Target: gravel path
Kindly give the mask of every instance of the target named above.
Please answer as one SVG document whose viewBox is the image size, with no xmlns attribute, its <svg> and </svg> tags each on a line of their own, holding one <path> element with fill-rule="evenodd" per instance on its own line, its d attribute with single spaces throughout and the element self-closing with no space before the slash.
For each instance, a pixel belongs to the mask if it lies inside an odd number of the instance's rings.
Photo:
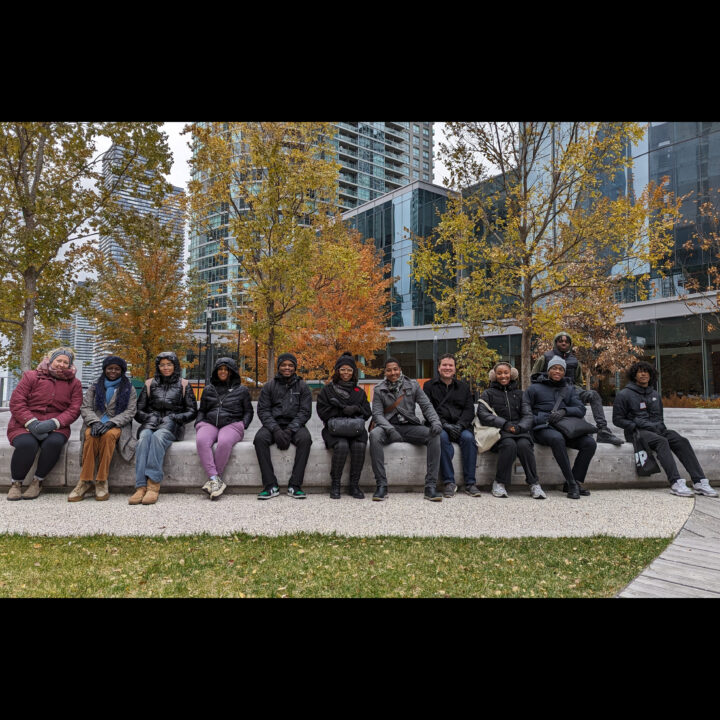
<svg viewBox="0 0 720 720">
<path fill-rule="evenodd" d="M 549 537 L 606 535 L 632 537 L 669 537 L 679 532 L 694 507 L 694 499 L 672 496 L 668 489 L 593 490 L 591 496 L 572 501 L 559 491 L 549 491 L 545 501 L 532 500 L 524 488 L 516 488 L 507 499 L 497 499 L 486 493 L 477 499 L 461 494 L 440 503 L 426 502 L 420 493 L 392 493 L 386 502 L 359 501 L 344 495 L 341 500 L 330 500 L 326 494 L 311 494 L 303 502 L 284 496 L 259 502 L 253 494 L 225 494 L 216 501 L 210 501 L 205 494 L 164 493 L 155 506 L 128 506 L 128 494 L 115 494 L 106 502 L 97 502 L 91 498 L 78 503 L 67 503 L 67 494 L 46 492 L 34 501 L 7 502 L 0 496 L 0 533 L 17 533 L 53 536 L 74 536 L 95 534 L 172 536 L 205 533 L 215 535 L 243 532 L 255 535 L 277 535 L 299 532 L 335 533 L 346 536 L 393 535 L 397 536 L 512 537 L 541 536 Z"/>
</svg>

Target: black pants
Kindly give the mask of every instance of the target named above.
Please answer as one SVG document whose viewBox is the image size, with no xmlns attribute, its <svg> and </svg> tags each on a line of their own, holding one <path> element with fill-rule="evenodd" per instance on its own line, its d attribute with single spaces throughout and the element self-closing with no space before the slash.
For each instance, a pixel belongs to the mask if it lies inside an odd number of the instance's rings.
<svg viewBox="0 0 720 720">
<path fill-rule="evenodd" d="M 270 447 L 275 441 L 273 435 L 265 426 L 257 431 L 253 442 L 261 472 L 263 485 L 265 488 L 278 485 L 271 459 Z M 292 435 L 291 443 L 296 446 L 295 458 L 291 475 L 288 485 L 292 487 L 301 487 L 304 477 L 305 470 L 309 457 L 312 440 L 310 433 L 306 427 L 301 427 Z"/>
<path fill-rule="evenodd" d="M 340 482 L 343 470 L 348 454 L 350 455 L 350 485 L 357 485 L 364 465 L 366 450 L 366 441 L 344 437 L 338 437 L 337 442 L 332 449 L 332 457 L 330 474 L 333 482 Z"/>
<path fill-rule="evenodd" d="M 591 435 L 584 435 L 575 439 L 567 439 L 557 430 L 553 428 L 545 428 L 533 431 L 535 441 L 540 444 L 550 446 L 554 457 L 559 466 L 566 481 L 576 481 L 583 484 L 591 460 L 595 453 L 597 446 L 596 442 Z M 579 451 L 571 468 L 567 451 L 567 446 Z"/>
<path fill-rule="evenodd" d="M 40 450 L 35 476 L 40 479 L 44 479 L 50 472 L 57 462 L 67 439 L 63 434 L 53 431 L 45 439 L 40 442 L 30 433 L 24 433 L 16 437 L 12 442 L 14 450 L 11 460 L 11 480 L 16 481 L 22 481 L 32 467 L 36 454 Z"/>
<path fill-rule="evenodd" d="M 600 429 L 607 428 L 607 424 L 600 395 L 595 390 L 584 390 L 577 388 L 580 399 L 582 403 L 590 406 L 596 426 Z"/>
<path fill-rule="evenodd" d="M 493 449 L 497 447 L 498 459 L 496 473 L 496 482 L 506 485 L 511 484 L 512 470 L 516 457 L 519 457 L 525 473 L 526 484 L 531 485 L 538 482 L 536 464 L 534 453 L 533 444 L 528 438 L 521 438 L 505 437 L 496 444 Z"/>
<path fill-rule="evenodd" d="M 675 454 L 688 472 L 693 483 L 697 482 L 701 479 L 706 477 L 693 450 L 689 441 L 674 430 L 667 430 L 663 436 L 647 430 L 638 430 L 641 436 L 652 450 L 656 453 L 658 461 L 665 471 L 671 485 L 681 477 L 673 456 Z"/>
</svg>

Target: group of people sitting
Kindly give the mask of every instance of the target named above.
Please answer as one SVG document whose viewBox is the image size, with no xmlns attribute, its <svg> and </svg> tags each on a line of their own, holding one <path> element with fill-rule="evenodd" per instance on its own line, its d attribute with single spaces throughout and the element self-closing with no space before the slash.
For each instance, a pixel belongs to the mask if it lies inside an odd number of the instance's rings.
<svg viewBox="0 0 720 720">
<path fill-rule="evenodd" d="M 421 385 L 404 375 L 398 361 L 390 356 L 385 362 L 385 379 L 374 387 L 372 407 L 359 383 L 356 360 L 346 352 L 336 361 L 331 379 L 317 396 L 317 414 L 323 423 L 322 440 L 332 453 L 330 498 L 341 498 L 341 477 L 349 455 L 349 496 L 363 500 L 360 480 L 368 443 L 375 482 L 374 501 L 384 501 L 389 494 L 383 447 L 398 441 L 427 446 L 424 498 L 437 503 L 457 493 L 453 464 L 455 443 L 461 451 L 464 493 L 477 498 L 481 493 L 476 483 L 477 445 L 473 427 L 496 428 L 498 437 L 491 449 L 498 456 L 492 496 L 507 498 L 514 462 L 519 458 L 532 499 L 546 499 L 535 463 L 534 443 L 549 446 L 564 479 L 563 492 L 573 500 L 590 494 L 583 484 L 598 442 L 623 443 L 608 430 L 599 394 L 575 386 L 582 373 L 568 333 L 558 333 L 552 350 L 540 357 L 534 367 L 529 389 L 520 389 L 517 370 L 506 362 L 497 363 L 489 375 L 489 386 L 480 396 L 476 412 L 469 384 L 456 378 L 456 360 L 450 353 L 440 357 L 436 376 Z M 9 500 L 36 499 L 69 437 L 71 424 L 82 415 L 80 476 L 67 501 L 79 502 L 94 489 L 95 500 L 107 500 L 109 468 L 116 449 L 125 462 L 135 461 L 135 490 L 129 499 L 129 505 L 150 505 L 158 501 L 166 452 L 173 442 L 183 439 L 185 426 L 195 420 L 197 454 L 208 478 L 202 489 L 215 500 L 227 489 L 223 476 L 235 444 L 241 441 L 254 416 L 249 390 L 243 385 L 234 359 L 219 358 L 198 406 L 192 386 L 183 377 L 177 354 L 163 351 L 155 359 L 156 373 L 145 382 L 139 397 L 126 375 L 128 366 L 123 358 L 111 355 L 103 360 L 102 374 L 83 395 L 70 348 L 60 347 L 48 353 L 36 370 L 25 372 L 10 400 L 9 440 L 13 448 Z M 295 445 L 295 456 L 286 494 L 294 499 L 304 499 L 303 481 L 313 439 L 306 425 L 312 414 L 311 390 L 297 374 L 297 359 L 289 352 L 277 358 L 277 374 L 261 388 L 256 412 L 262 425 L 253 440 L 263 486 L 257 497 L 265 501 L 281 494 L 271 458 L 271 445 L 283 450 Z M 616 395 L 612 423 L 623 429 L 628 442 L 636 433 L 654 450 L 676 496 L 693 496 L 673 459 L 674 452 L 689 473 L 695 493 L 717 498 L 688 440 L 664 426 L 662 401 L 654 387 L 658 375 L 652 365 L 641 360 L 628 368 L 628 384 Z M 590 405 L 597 428 L 584 422 L 586 402 Z M 37 467 L 26 490 L 22 486 L 37 457 Z M 566 448 L 578 450 L 572 466 Z M 140 425 L 134 437 L 132 420 Z"/>
</svg>

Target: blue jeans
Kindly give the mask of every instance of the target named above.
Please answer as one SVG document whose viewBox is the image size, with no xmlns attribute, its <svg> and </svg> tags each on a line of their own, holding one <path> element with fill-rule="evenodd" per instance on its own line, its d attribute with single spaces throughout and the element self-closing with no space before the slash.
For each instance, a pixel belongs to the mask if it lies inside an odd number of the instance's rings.
<svg viewBox="0 0 720 720">
<path fill-rule="evenodd" d="M 468 430 L 463 430 L 459 442 L 461 452 L 464 481 L 466 486 L 472 485 L 476 483 L 475 475 L 477 456 L 477 447 L 475 443 L 474 436 L 472 432 Z M 447 433 L 444 429 L 440 434 L 441 444 L 441 475 L 444 483 L 454 483 L 454 471 L 452 463 L 454 452 L 453 444 L 450 440 Z"/>
<path fill-rule="evenodd" d="M 166 451 L 175 439 L 174 434 L 167 429 L 161 428 L 155 431 L 148 429 L 141 431 L 135 457 L 136 471 L 135 487 L 147 486 L 147 478 L 159 484 L 163 477 L 163 464 Z"/>
</svg>

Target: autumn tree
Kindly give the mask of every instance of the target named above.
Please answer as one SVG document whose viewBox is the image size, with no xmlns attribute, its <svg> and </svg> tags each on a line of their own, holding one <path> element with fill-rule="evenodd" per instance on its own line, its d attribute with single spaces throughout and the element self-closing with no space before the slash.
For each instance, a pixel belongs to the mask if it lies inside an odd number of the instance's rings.
<svg viewBox="0 0 720 720">
<path fill-rule="evenodd" d="M 295 328 L 290 335 L 290 345 L 296 353 L 299 363 L 308 373 L 324 378 L 331 377 L 336 360 L 345 350 L 359 357 L 358 366 L 368 375 L 380 374 L 381 370 L 370 367 L 376 351 L 385 347 L 391 338 L 385 329 L 389 315 L 388 305 L 390 288 L 393 282 L 388 266 L 384 268 L 373 244 L 364 244 L 358 232 L 348 233 L 340 255 L 333 259 L 326 257 L 334 246 L 326 247 L 325 260 L 318 266 L 310 284 L 315 292 L 315 298 L 305 311 L 295 316 Z"/>
<path fill-rule="evenodd" d="M 436 303 L 436 322 L 461 322 L 470 335 L 504 328 L 510 321 L 521 328 L 522 386 L 529 385 L 533 337 L 551 324 L 557 313 L 556 299 L 572 292 L 578 312 L 592 309 L 598 295 L 614 278 L 637 275 L 641 269 L 666 255 L 678 206 L 662 187 L 650 186 L 639 196 L 622 192 L 624 174 L 631 161 L 629 146 L 640 139 L 645 131 L 638 123 L 455 123 L 447 123 L 448 141 L 439 146 L 454 188 L 434 237 L 422 239 L 414 256 L 414 276 L 425 282 Z"/>
<path fill-rule="evenodd" d="M 319 288 L 313 281 L 319 268 L 331 252 L 341 253 L 343 226 L 335 220 L 338 165 L 334 162 L 330 141 L 334 130 L 330 123 L 306 122 L 196 123 L 187 129 L 194 138 L 193 178 L 189 186 L 194 221 L 200 226 L 213 210 L 221 209 L 227 215 L 227 235 L 218 239 L 220 252 L 231 255 L 237 263 L 235 294 L 243 294 L 245 307 L 251 308 L 253 320 L 247 327 L 248 332 L 265 346 L 268 378 L 274 375 L 277 349 L 289 340 L 293 315 L 312 305 Z"/>
<path fill-rule="evenodd" d="M 113 238 L 121 252 L 119 257 L 105 255 L 97 249 L 92 252 L 91 267 L 98 275 L 92 286 L 95 301 L 93 311 L 97 334 L 104 339 L 107 350 L 125 358 L 136 376 L 151 377 L 154 373 L 154 360 L 159 351 L 175 351 L 179 356 L 193 345 L 192 320 L 202 302 L 204 289 L 183 276 L 184 237 L 174 234 L 154 216 L 125 210 L 116 217 Z"/>
<path fill-rule="evenodd" d="M 0 297 L 0 332 L 8 339 L 3 358 L 12 366 L 18 363 L 22 372 L 31 368 L 33 356 L 42 349 L 34 347 L 36 326 L 41 326 L 46 333 L 56 327 L 88 298 L 77 282 L 82 258 L 91 249 L 87 240 L 95 234 L 103 212 L 117 192 L 120 185 L 126 188 L 142 186 L 148 197 L 161 194 L 167 185 L 161 178 L 170 168 L 170 153 L 160 123 L 99 122 L 81 123 L 54 122 L 1 122 L 0 127 L 0 276 L 3 282 Z M 98 141 L 102 137 L 127 149 L 125 159 L 116 169 L 114 183 L 102 183 L 102 153 L 97 152 Z M 157 180 L 149 181 L 145 171 L 152 171 Z"/>
</svg>

